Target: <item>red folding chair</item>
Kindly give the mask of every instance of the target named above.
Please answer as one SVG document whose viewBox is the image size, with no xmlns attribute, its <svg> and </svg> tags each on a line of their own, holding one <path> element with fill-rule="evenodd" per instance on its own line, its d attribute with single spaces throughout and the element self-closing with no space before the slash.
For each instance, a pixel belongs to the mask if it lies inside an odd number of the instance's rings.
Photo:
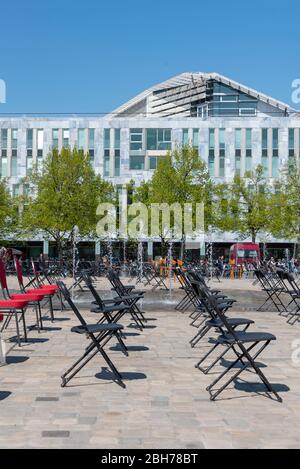
<svg viewBox="0 0 300 469">
<path fill-rule="evenodd" d="M 39 295 L 43 297 L 40 301 L 44 299 L 48 300 L 50 312 L 51 319 L 52 323 L 54 319 L 53 305 L 52 298 L 56 293 L 56 289 L 54 290 L 50 284 L 49 289 L 48 286 L 40 287 L 32 289 L 26 291 L 24 284 L 23 277 L 22 269 L 18 259 L 15 255 L 14 259 L 14 263 L 21 292 L 25 295 L 28 294 Z M 10 297 L 13 298 L 14 295 Z M 39 301 L 39 305 L 40 307 L 40 303 Z"/>
<path fill-rule="evenodd" d="M 6 273 L 4 265 L 2 260 L 0 258 L 0 280 L 2 291 L 3 296 L 5 301 L 8 301 L 12 300 L 16 302 L 27 302 L 27 304 L 35 309 L 36 315 L 36 325 L 39 332 L 43 327 L 41 313 L 41 302 L 44 298 L 44 295 L 40 293 L 29 293 L 10 294 L 8 287 Z M 9 305 L 5 304 L 6 310 L 9 310 Z M 9 318 L 8 323 L 11 322 Z M 8 324 L 5 324 L 6 328 Z M 18 313 L 18 307 L 17 310 Z M 24 319 L 25 322 L 25 316 Z"/>
</svg>

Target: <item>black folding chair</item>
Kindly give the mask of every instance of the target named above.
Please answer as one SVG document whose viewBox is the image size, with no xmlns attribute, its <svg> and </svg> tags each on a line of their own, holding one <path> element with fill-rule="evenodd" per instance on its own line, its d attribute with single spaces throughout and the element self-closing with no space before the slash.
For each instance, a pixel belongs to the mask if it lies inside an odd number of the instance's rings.
<svg viewBox="0 0 300 469">
<path fill-rule="evenodd" d="M 198 342 L 204 338 L 211 329 L 215 329 L 219 333 L 224 334 L 224 329 L 222 323 L 207 300 L 207 296 L 211 295 L 209 291 L 204 289 L 203 285 L 195 281 L 191 281 L 199 302 L 202 304 L 206 311 L 206 317 L 211 318 L 205 320 L 201 325 L 198 332 L 191 342 L 191 346 L 195 347 Z M 215 341 L 215 343 L 195 366 L 205 374 L 206 374 L 223 358 L 230 349 L 228 346 L 209 366 L 205 367 L 201 366 L 206 360 L 216 349 L 221 344 Z M 245 318 L 234 317 L 236 318 L 227 318 L 230 325 L 235 329 L 238 327 L 242 327 L 245 332 L 255 321 Z M 212 296 L 217 303 L 220 310 L 223 316 L 233 304 L 233 300 L 217 295 Z M 205 296 L 203 290 L 207 291 Z"/>
<path fill-rule="evenodd" d="M 267 295 L 267 297 L 263 304 L 258 308 L 258 311 L 262 311 L 265 306 L 269 303 L 272 303 L 276 309 L 280 314 L 287 311 L 285 306 L 280 297 L 284 290 L 278 281 L 274 281 L 274 276 L 273 272 L 268 275 L 261 270 L 255 270 L 255 274 L 261 286 L 262 291 L 264 291 Z"/>
<path fill-rule="evenodd" d="M 276 337 L 272 334 L 263 332 L 258 332 L 236 331 L 227 318 L 222 312 L 216 300 L 203 290 L 202 291 L 208 302 L 223 325 L 224 331 L 217 339 L 217 343 L 224 345 L 229 349 L 233 350 L 237 357 L 210 385 L 206 388 L 210 395 L 210 399 L 214 401 L 224 390 L 240 376 L 243 371 L 252 369 L 257 375 L 265 386 L 268 392 L 274 395 L 278 402 L 282 402 L 282 399 L 274 389 L 255 361 L 272 341 L 276 341 Z M 216 384 L 220 383 L 233 368 L 240 365 L 238 370 L 217 389 L 215 389 Z M 250 353 L 255 351 L 254 356 Z M 256 350 L 255 347 L 260 346 Z"/>
<path fill-rule="evenodd" d="M 118 335 L 123 328 L 123 326 L 116 323 L 94 324 L 87 324 L 86 322 L 73 302 L 69 291 L 63 282 L 59 281 L 58 284 L 61 292 L 76 316 L 80 323 L 80 325 L 72 327 L 71 331 L 78 334 L 83 334 L 92 341 L 81 357 L 61 376 L 62 380 L 61 386 L 65 387 L 68 382 L 77 375 L 82 368 L 89 363 L 92 358 L 99 353 L 103 358 L 110 369 L 115 379 L 114 379 L 120 386 L 124 388 L 126 387 L 119 372 L 104 350 L 103 346 L 103 342 L 107 343 L 111 339 L 114 337 L 118 340 Z"/>
<path fill-rule="evenodd" d="M 129 285 L 125 286 L 121 281 L 118 275 L 111 269 L 108 273 L 107 277 L 111 284 L 114 290 L 122 301 L 125 303 L 132 314 L 137 325 L 140 329 L 144 329 L 144 322 L 148 322 L 147 321 L 144 314 L 140 309 L 138 305 L 139 300 L 143 299 L 145 291 L 134 290 L 135 286 Z"/>
</svg>

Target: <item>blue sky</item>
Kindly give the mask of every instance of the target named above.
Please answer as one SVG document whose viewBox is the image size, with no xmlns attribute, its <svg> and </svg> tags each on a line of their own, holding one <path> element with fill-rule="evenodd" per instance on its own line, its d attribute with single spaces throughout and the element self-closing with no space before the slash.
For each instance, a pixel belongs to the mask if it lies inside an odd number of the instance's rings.
<svg viewBox="0 0 300 469">
<path fill-rule="evenodd" d="M 195 71 L 218 72 L 284 101 L 291 103 L 291 82 L 300 77 L 300 52 L 299 29 L 300 5 L 298 0 L 288 0 L 281 2 L 266 0 L 244 2 L 235 0 L 212 1 L 188 0 L 160 0 L 142 1 L 134 0 L 105 2 L 97 0 L 74 1 L 68 0 L 15 0 L 10 2 L 2 0 L 0 4 L 0 78 L 5 80 L 7 87 L 7 104 L 0 104 L 0 113 L 19 112 L 108 112 L 150 86 L 184 71 Z"/>
</svg>

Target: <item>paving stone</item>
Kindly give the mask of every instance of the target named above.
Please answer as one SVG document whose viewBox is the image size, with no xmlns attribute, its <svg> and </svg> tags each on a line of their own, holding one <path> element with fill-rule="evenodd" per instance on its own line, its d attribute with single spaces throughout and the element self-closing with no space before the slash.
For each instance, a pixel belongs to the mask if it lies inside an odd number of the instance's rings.
<svg viewBox="0 0 300 469">
<path fill-rule="evenodd" d="M 294 366 L 291 357 L 293 340 L 300 338 L 300 323 L 290 326 L 285 319 L 274 312 L 256 312 L 255 308 L 261 301 L 263 294 L 248 281 L 223 281 L 213 286 L 223 288 L 227 294 L 239 301 L 234 307 L 233 315 L 255 319 L 255 330 L 275 333 L 277 341 L 265 351 L 259 361 L 267 365 L 261 369 L 272 383 L 276 383 L 283 400 L 282 405 L 267 398 L 261 386 L 249 387 L 244 381 L 260 382 L 253 373 L 243 373 L 243 379 L 222 394 L 220 401 L 210 402 L 206 388 L 220 371 L 224 370 L 224 363 L 217 366 L 212 374 L 204 375 L 193 366 L 208 347 L 190 348 L 189 341 L 197 329 L 191 328 L 189 315 L 176 312 L 173 305 L 160 303 L 165 292 L 154 292 L 158 299 L 153 307 L 150 303 L 153 294 L 148 293 L 144 308 L 155 321 L 150 321 L 152 327 L 141 332 L 131 327 L 125 330 L 129 332 L 126 342 L 131 350 L 128 358 L 121 354 L 113 340 L 106 348 L 118 369 L 125 377 L 126 389 L 119 388 L 112 380 L 100 379 L 106 367 L 101 357 L 95 357 L 65 388 L 61 388 L 61 375 L 82 353 L 87 343 L 84 338 L 69 331 L 77 322 L 71 311 L 56 312 L 56 317 L 67 317 L 68 321 L 44 322 L 48 328 L 40 334 L 34 330 L 29 332 L 30 343 L 18 348 L 15 343 L 9 354 L 11 362 L 0 368 L 0 448 L 159 448 L 184 448 L 188 449 L 215 448 L 295 448 L 300 446 L 300 366 Z M 84 307 L 82 311 L 92 322 L 96 318 Z M 96 284 L 100 289 L 109 288 L 104 279 Z M 3 334 L 6 340 L 14 332 L 10 328 Z M 34 321 L 34 314 L 28 311 L 28 324 Z M 182 296 L 182 292 L 174 290 L 176 299 Z M 127 317 L 124 323 L 127 327 L 129 322 Z M 234 357 L 227 357 L 228 362 Z"/>
</svg>

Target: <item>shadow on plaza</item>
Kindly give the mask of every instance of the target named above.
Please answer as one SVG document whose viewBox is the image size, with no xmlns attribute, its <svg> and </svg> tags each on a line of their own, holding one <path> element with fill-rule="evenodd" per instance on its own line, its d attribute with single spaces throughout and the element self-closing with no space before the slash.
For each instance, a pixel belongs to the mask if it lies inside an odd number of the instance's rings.
<svg viewBox="0 0 300 469">
<path fill-rule="evenodd" d="M 131 381 L 145 379 L 148 377 L 143 373 L 137 372 L 120 372 L 123 381 Z M 102 371 L 99 373 L 95 374 L 95 377 L 100 380 L 102 380 L 115 381 L 115 377 L 111 371 L 106 367 L 102 367 Z"/>
<path fill-rule="evenodd" d="M 127 351 L 130 352 L 147 351 L 149 350 L 149 348 L 145 346 L 133 345 L 126 345 Z M 111 347 L 110 348 L 111 351 L 119 351 L 117 352 L 123 351 L 119 343 Z"/>
<path fill-rule="evenodd" d="M 0 391 L 0 401 L 4 400 L 9 397 L 12 393 L 8 391 Z"/>
</svg>

